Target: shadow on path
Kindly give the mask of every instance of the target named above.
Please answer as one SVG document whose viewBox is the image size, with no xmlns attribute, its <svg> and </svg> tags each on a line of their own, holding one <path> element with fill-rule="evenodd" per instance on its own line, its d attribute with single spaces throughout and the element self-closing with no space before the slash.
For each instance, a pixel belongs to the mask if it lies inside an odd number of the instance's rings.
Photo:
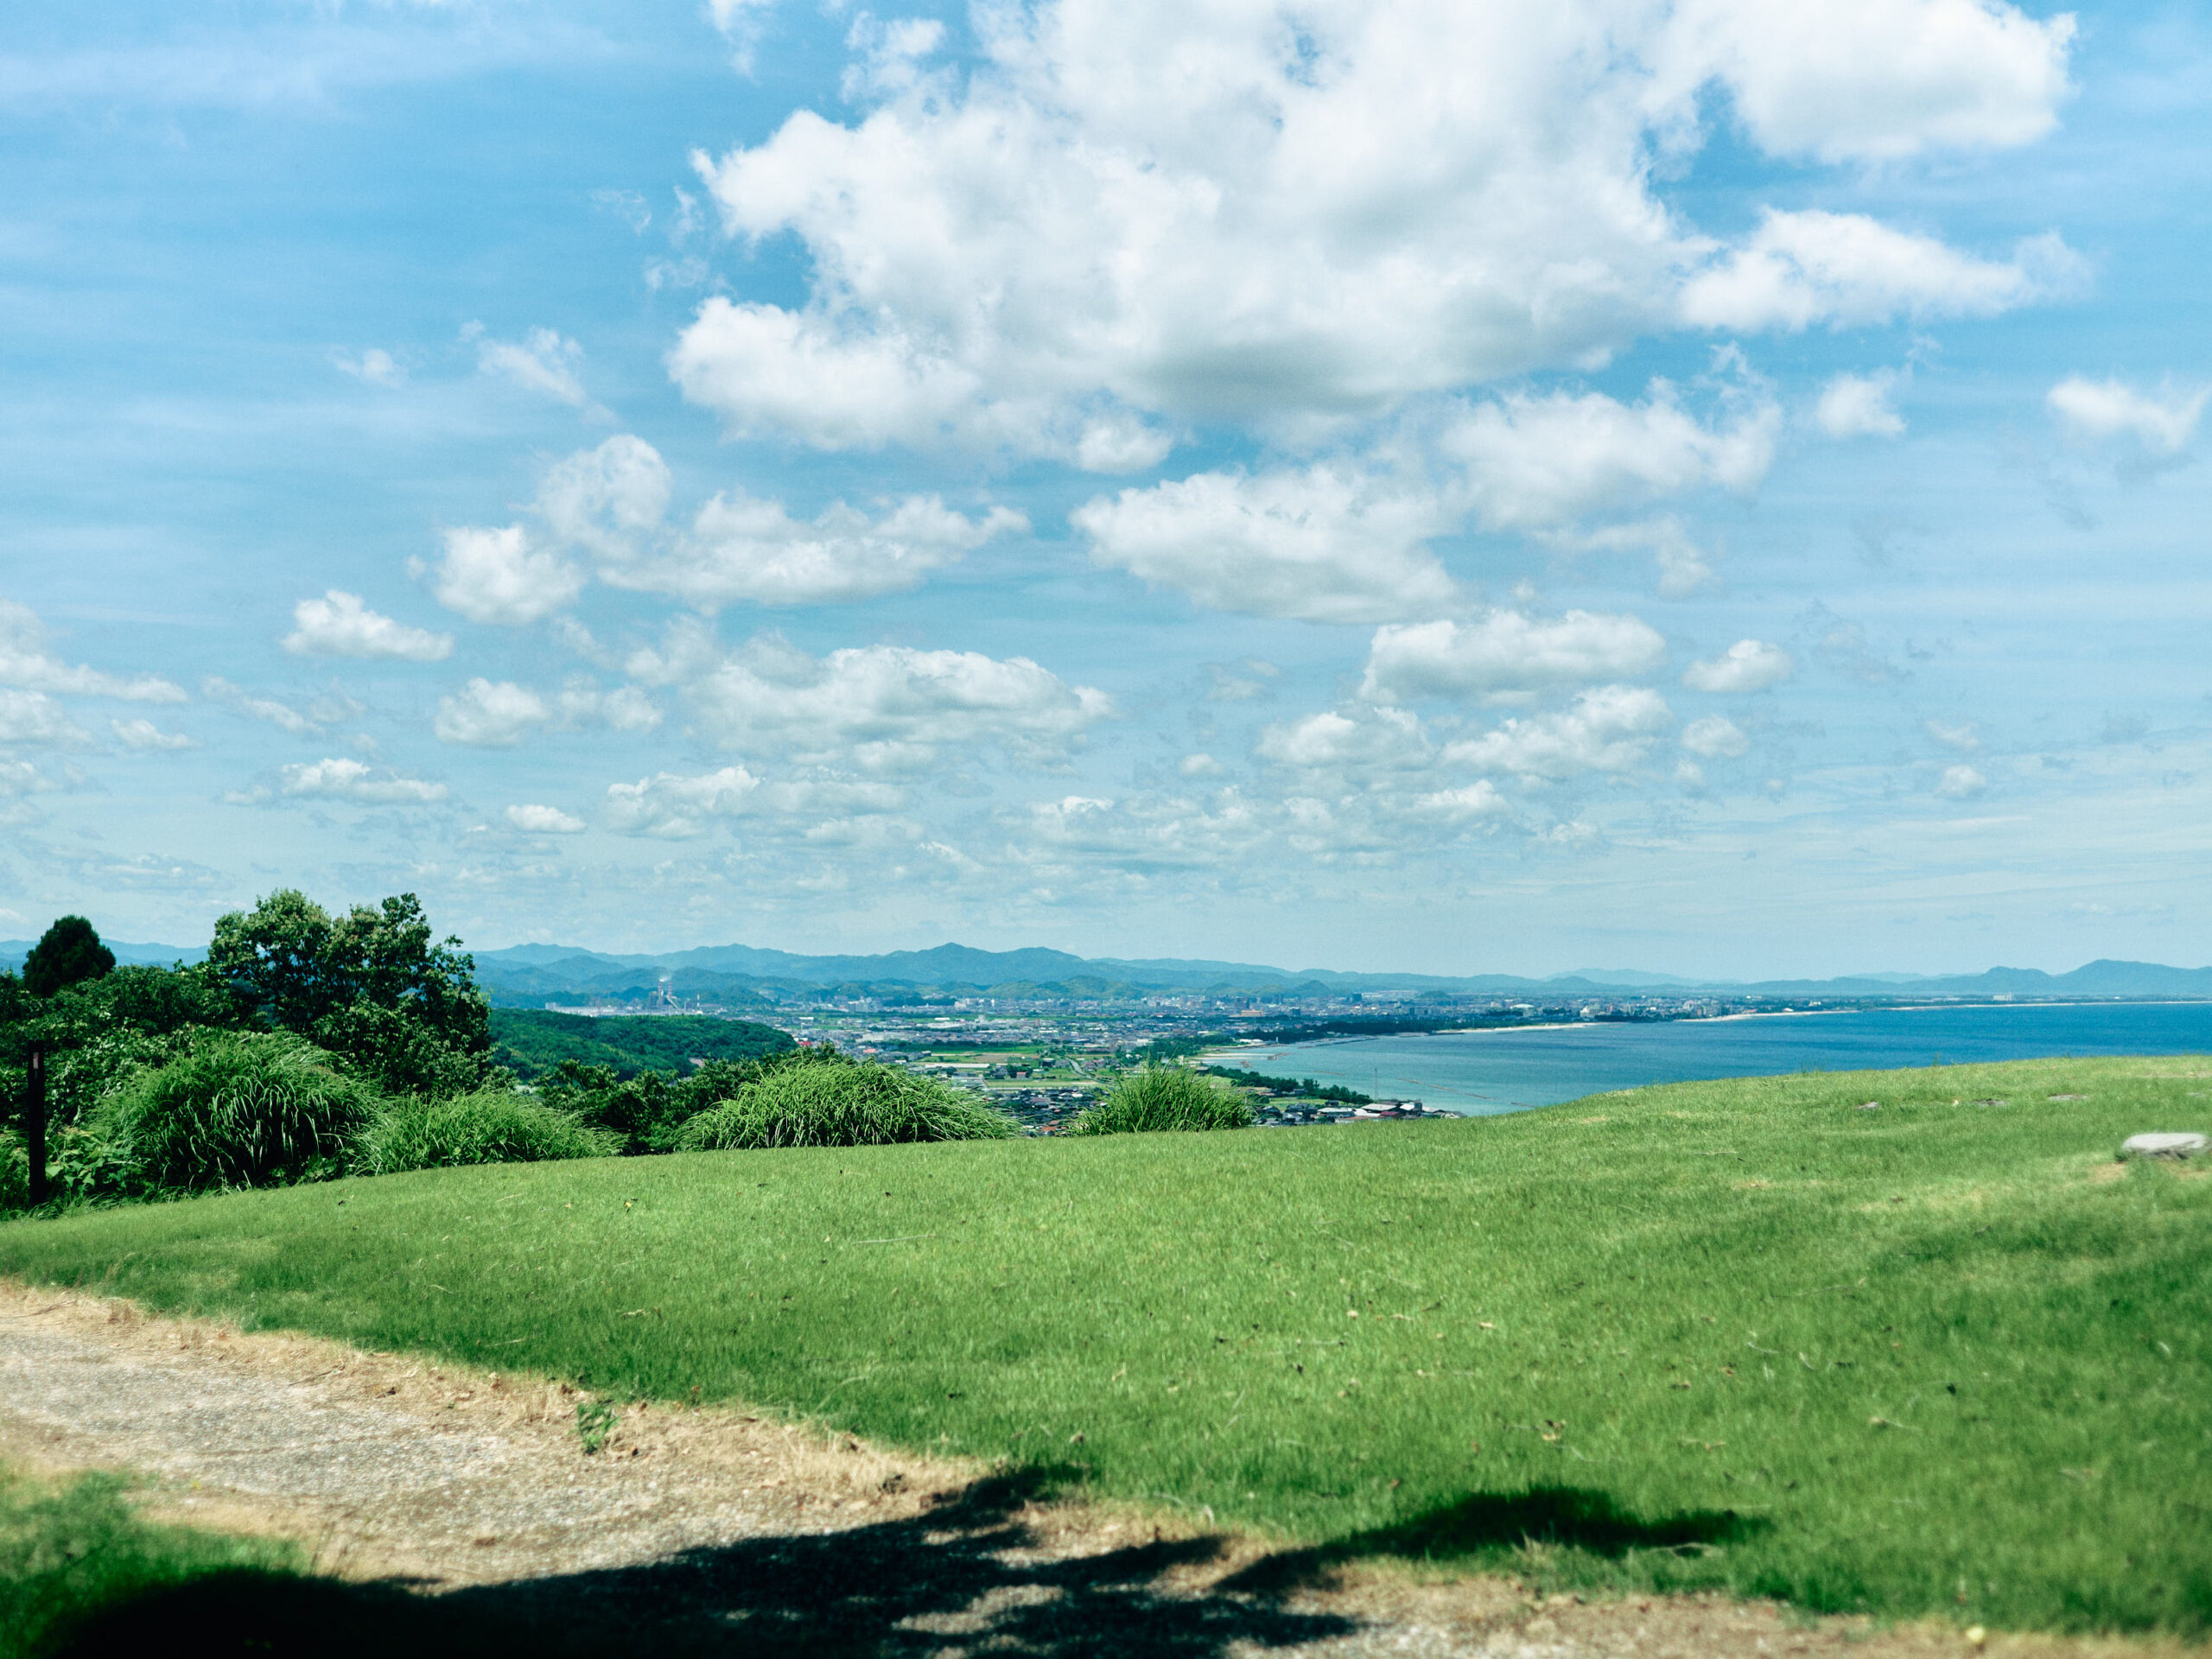
<svg viewBox="0 0 2212 1659">
<path fill-rule="evenodd" d="M 1074 1559 L 1002 1560 L 1039 1543 L 1017 1512 L 1052 1482 L 1039 1473 L 986 1480 L 918 1518 L 826 1535 L 766 1538 L 694 1551 L 648 1565 L 420 1596 L 401 1587 L 230 1573 L 149 1592 L 84 1626 L 60 1652 L 79 1656 L 193 1652 L 431 1659 L 446 1654 L 792 1656 L 794 1659 L 914 1659 L 954 1647 L 1039 1659 L 1128 1656 L 1216 1659 L 1238 1643 L 1262 1651 L 1351 1633 L 1354 1620 L 1285 1611 L 1268 1592 L 1177 1596 L 1158 1587 L 1160 1574 L 1218 1559 L 1218 1539 L 1154 1541 Z"/>
<path fill-rule="evenodd" d="M 1583 1489 L 1548 1485 L 1510 1495 L 1474 1494 L 1399 1523 L 1306 1549 L 1284 1551 L 1268 1556 L 1223 1581 L 1224 1590 L 1271 1596 L 1325 1581 L 1334 1569 L 1356 1560 L 1376 1557 L 1471 1561 L 1534 1545 L 1574 1548 L 1615 1560 L 1637 1549 L 1688 1551 L 1733 1541 L 1767 1529 L 1770 1522 L 1727 1511 L 1687 1511 L 1650 1521 L 1620 1510 L 1609 1494 Z"/>
</svg>

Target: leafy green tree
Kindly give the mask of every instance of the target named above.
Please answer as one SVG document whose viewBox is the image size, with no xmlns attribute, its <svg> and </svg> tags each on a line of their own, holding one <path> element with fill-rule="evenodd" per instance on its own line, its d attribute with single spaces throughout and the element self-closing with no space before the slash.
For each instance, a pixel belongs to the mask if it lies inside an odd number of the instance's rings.
<svg viewBox="0 0 2212 1659">
<path fill-rule="evenodd" d="M 262 899 L 252 911 L 226 913 L 217 923 L 206 967 L 244 1020 L 302 1035 L 386 1090 L 451 1094 L 475 1087 L 489 1074 L 488 1002 L 474 983 L 474 963 L 455 936 L 436 942 L 416 895 L 405 893 L 334 917 L 296 889 L 282 889 Z"/>
<path fill-rule="evenodd" d="M 66 987 L 103 977 L 116 968 L 114 953 L 103 944 L 91 921 L 81 916 L 69 915 L 60 918 L 48 929 L 26 957 L 22 976 L 23 986 L 33 995 L 48 998 Z"/>
</svg>

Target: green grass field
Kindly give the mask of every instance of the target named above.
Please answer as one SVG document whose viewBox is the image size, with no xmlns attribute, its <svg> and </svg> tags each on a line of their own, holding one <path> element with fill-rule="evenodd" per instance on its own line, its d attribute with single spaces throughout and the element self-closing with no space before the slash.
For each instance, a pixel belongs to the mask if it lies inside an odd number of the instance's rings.
<svg viewBox="0 0 2212 1659">
<path fill-rule="evenodd" d="M 2212 1059 L 2060 1061 L 1680 1085 L 1603 1096 L 1512 1117 L 1438 1124 L 741 1153 L 444 1170 L 0 1226 L 0 1272 L 134 1296 L 149 1305 L 572 1378 L 615 1395 L 753 1402 L 882 1438 L 1060 1471 L 1096 1495 L 1184 1510 L 1310 1541 L 1329 1554 L 1430 1556 L 1569 1585 L 1732 1587 L 1823 1610 L 1944 1615 L 1997 1626 L 2212 1632 L 2212 1180 L 2196 1169 L 2113 1164 L 2118 1141 L 2137 1130 L 2212 1128 Z"/>
</svg>

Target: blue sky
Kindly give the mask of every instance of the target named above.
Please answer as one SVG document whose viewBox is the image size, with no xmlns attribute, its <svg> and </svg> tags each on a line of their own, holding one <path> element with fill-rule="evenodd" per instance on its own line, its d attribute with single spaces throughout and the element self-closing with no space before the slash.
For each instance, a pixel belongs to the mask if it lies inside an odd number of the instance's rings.
<svg viewBox="0 0 2212 1659">
<path fill-rule="evenodd" d="M 1894 0 L 1850 9 L 1719 0 L 1001 4 L 868 11 L 849 4 L 337 3 L 19 9 L 0 22 L 0 934 L 80 910 L 116 938 L 199 942 L 218 913 L 288 884 L 337 904 L 408 888 L 478 947 L 546 939 L 632 950 L 738 940 L 808 951 L 966 943 L 1462 973 L 1618 966 L 1736 976 L 2205 958 L 2212 778 L 2203 250 L 2212 245 L 2212 28 L 2196 8 Z"/>
</svg>

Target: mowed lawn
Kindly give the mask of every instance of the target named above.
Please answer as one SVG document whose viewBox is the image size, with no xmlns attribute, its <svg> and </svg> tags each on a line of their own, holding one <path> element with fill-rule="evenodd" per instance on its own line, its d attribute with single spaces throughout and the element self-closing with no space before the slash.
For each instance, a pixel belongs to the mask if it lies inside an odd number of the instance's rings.
<svg viewBox="0 0 2212 1659">
<path fill-rule="evenodd" d="M 750 1402 L 882 1438 L 1053 1470 L 1097 1495 L 1175 1508 L 1354 1553 L 1425 1555 L 1570 1584 L 1732 1587 L 1822 1609 L 1948 1616 L 2002 1627 L 2212 1630 L 2212 1179 L 2194 1168 L 2114 1164 L 2128 1133 L 2212 1127 L 2212 1059 L 2163 1058 L 1821 1075 L 1643 1089 L 1502 1119 L 1294 1130 L 717 1154 L 464 1169 L 227 1197 L 0 1226 L 0 1272 L 132 1296 L 151 1306 L 573 1378 L 613 1396 Z"/>
</svg>

